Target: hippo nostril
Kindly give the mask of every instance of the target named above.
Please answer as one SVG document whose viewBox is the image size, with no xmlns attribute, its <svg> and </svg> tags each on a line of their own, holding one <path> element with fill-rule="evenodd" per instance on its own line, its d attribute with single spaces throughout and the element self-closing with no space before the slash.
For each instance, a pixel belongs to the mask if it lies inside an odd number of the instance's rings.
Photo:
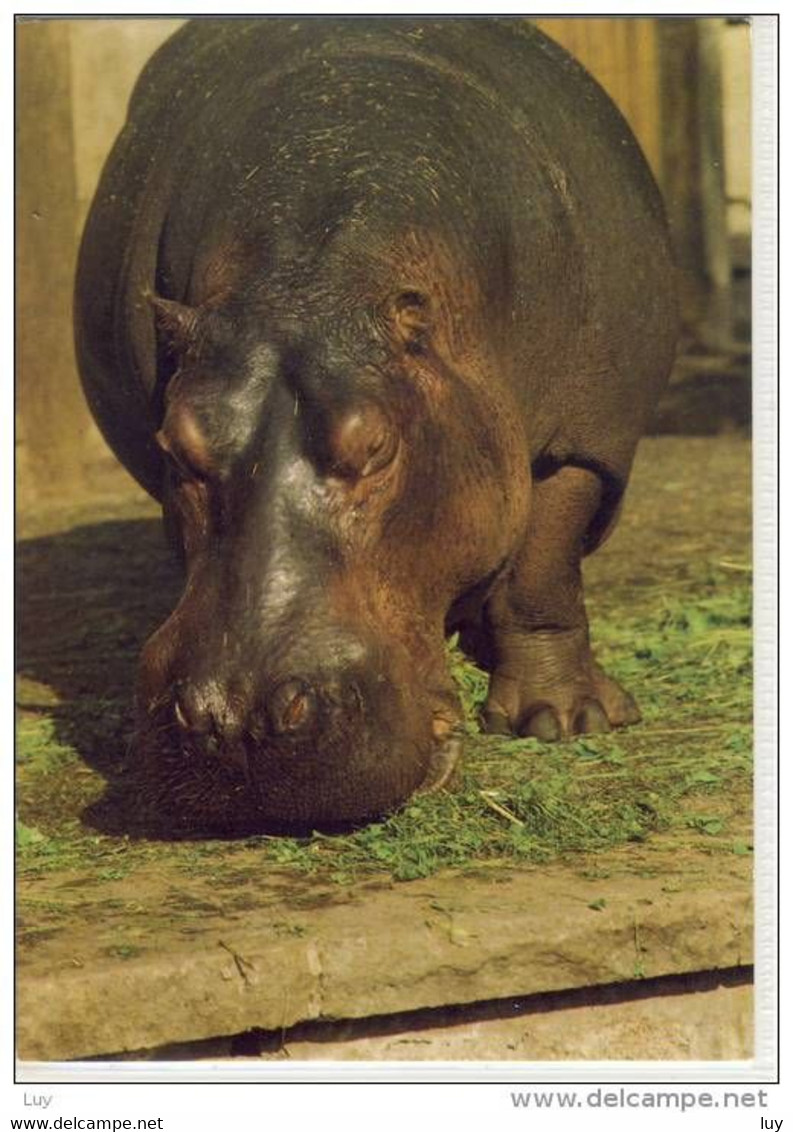
<svg viewBox="0 0 793 1132">
<path fill-rule="evenodd" d="M 191 735 L 207 736 L 214 734 L 217 729 L 215 716 L 205 695 L 190 685 L 178 686 L 173 698 L 173 716 L 180 730 Z"/>
<path fill-rule="evenodd" d="M 299 679 L 288 679 L 277 686 L 270 697 L 269 710 L 273 728 L 277 734 L 294 733 L 306 729 L 313 721 L 316 711 L 316 696 L 312 688 Z"/>
</svg>

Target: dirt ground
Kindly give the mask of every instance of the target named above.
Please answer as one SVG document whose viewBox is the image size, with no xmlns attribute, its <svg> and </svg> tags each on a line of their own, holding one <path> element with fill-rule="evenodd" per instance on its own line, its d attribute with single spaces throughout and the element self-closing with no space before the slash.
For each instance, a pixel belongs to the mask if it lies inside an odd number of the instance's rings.
<svg viewBox="0 0 793 1132">
<path fill-rule="evenodd" d="M 664 943 L 647 947 L 651 970 L 634 948 L 625 960 L 589 970 L 576 949 L 563 975 L 534 986 L 528 964 L 519 986 L 511 987 L 506 951 L 496 981 L 481 977 L 475 964 L 425 1002 L 419 994 L 355 1004 L 354 989 L 342 1000 L 289 1010 L 289 1025 L 306 1018 L 362 1016 L 447 1003 L 747 964 L 747 952 L 715 932 L 711 947 L 680 947 L 688 922 L 707 935 L 726 911 L 712 902 L 715 889 L 735 912 L 737 934 L 750 941 L 751 867 L 751 583 L 750 444 L 740 436 L 647 438 L 643 443 L 619 527 L 609 543 L 586 564 L 589 604 L 598 655 L 641 700 L 645 720 L 631 731 L 543 751 L 530 744 L 490 746 L 471 729 L 466 775 L 458 796 L 350 838 L 201 840 L 156 837 L 139 813 L 131 731 L 135 665 L 142 643 L 173 607 L 181 585 L 152 502 L 109 470 L 104 492 L 20 516 L 17 753 L 19 976 L 22 996 L 40 981 L 26 1014 L 28 1058 L 90 1057 L 269 1026 L 261 995 L 244 1011 L 221 997 L 197 1024 L 196 1001 L 211 998 L 205 987 L 246 954 L 224 938 L 206 938 L 206 923 L 268 924 L 286 963 L 304 959 L 313 915 L 346 901 L 365 906 L 366 886 L 374 885 L 406 905 L 423 878 L 443 875 L 443 884 L 491 891 L 501 875 L 519 892 L 533 869 L 589 883 L 591 933 L 607 956 L 615 940 L 601 929 L 614 908 L 613 931 L 631 933 L 638 900 L 656 901 L 653 914 L 676 925 Z M 140 1016 L 136 1029 L 120 1024 L 124 984 L 142 994 L 176 964 L 197 982 L 182 987 L 182 1020 Z M 669 891 L 690 899 L 683 917 L 660 891 L 619 902 L 629 878 L 660 881 L 672 870 Z M 380 965 L 406 963 L 419 943 L 394 912 L 392 954 L 378 952 Z M 118 1027 L 102 1022 L 100 1045 L 90 1037 L 99 988 L 116 998 Z M 497 911 L 504 923 L 528 915 L 522 895 L 512 911 L 508 897 Z M 197 944 L 211 946 L 214 966 L 195 966 Z M 342 931 L 366 937 L 365 917 Z M 544 924 L 550 947 L 557 926 Z"/>
</svg>

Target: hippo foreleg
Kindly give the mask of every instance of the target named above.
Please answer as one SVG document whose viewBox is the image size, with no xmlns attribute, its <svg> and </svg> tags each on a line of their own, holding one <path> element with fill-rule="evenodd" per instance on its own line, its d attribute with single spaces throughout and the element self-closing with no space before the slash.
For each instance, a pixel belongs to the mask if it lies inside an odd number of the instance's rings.
<svg viewBox="0 0 793 1132">
<path fill-rule="evenodd" d="M 641 717 L 633 697 L 603 672 L 592 656 L 581 574 L 581 559 L 588 547 L 585 539 L 601 503 L 602 483 L 595 471 L 565 465 L 549 477 L 534 484 L 531 518 L 523 548 L 486 605 L 485 622 L 489 631 L 492 677 L 484 718 L 488 730 L 530 736 L 549 741 L 579 733 L 608 731 L 611 727 L 637 722 Z"/>
</svg>

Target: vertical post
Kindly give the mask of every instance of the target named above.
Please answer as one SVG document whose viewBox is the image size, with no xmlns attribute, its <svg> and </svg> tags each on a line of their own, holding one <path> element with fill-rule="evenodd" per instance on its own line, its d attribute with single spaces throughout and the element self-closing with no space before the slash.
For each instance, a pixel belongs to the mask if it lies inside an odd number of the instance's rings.
<svg viewBox="0 0 793 1132">
<path fill-rule="evenodd" d="M 698 109 L 701 191 L 705 206 L 703 211 L 705 274 L 712 287 L 727 288 L 731 281 L 731 261 L 727 230 L 726 181 L 724 142 L 721 38 L 723 21 L 698 20 L 699 101 Z"/>
<path fill-rule="evenodd" d="M 719 19 L 667 18 L 659 20 L 662 117 L 663 121 L 662 184 L 680 272 L 682 315 L 688 334 L 722 344 L 729 336 L 729 302 L 725 300 L 730 282 L 731 264 L 726 222 L 720 57 L 719 42 Z"/>
</svg>

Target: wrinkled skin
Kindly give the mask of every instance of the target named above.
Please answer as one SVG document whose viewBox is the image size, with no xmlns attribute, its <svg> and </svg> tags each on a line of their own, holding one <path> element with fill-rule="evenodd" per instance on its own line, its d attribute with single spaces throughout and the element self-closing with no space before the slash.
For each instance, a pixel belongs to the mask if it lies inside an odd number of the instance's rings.
<svg viewBox="0 0 793 1132">
<path fill-rule="evenodd" d="M 139 480 L 163 501 L 166 526 L 186 568 L 183 599 L 144 649 L 140 669 L 141 746 L 162 803 L 186 826 L 213 819 L 209 797 L 222 794 L 226 828 L 329 825 L 372 818 L 445 781 L 460 749 L 454 730 L 460 713 L 444 662 L 444 633 L 459 628 L 466 648 L 493 673 L 485 720 L 490 729 L 551 739 L 633 722 L 637 706 L 592 659 L 580 578 L 580 558 L 601 543 L 613 526 L 638 438 L 666 377 L 674 344 L 672 276 L 662 213 L 655 188 L 624 123 L 591 80 L 537 32 L 511 21 L 200 21 L 177 34 L 153 59 L 134 94 L 127 126 L 105 171 L 84 237 L 77 287 L 77 344 L 85 390 L 106 437 Z"/>
</svg>

